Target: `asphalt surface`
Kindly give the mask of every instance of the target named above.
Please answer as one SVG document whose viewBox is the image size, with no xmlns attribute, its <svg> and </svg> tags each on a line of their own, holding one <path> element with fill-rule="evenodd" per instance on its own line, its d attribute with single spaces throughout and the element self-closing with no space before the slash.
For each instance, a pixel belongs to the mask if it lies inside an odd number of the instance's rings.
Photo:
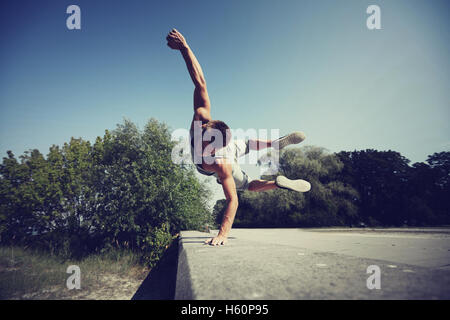
<svg viewBox="0 0 450 320">
<path fill-rule="evenodd" d="M 354 299 L 450 299 L 450 228 L 410 229 L 232 229 L 228 244 L 220 247 L 204 246 L 203 241 L 216 233 L 202 233 L 195 231 L 182 231 L 180 239 L 175 299 Z M 379 267 L 380 274 L 379 281 L 375 281 L 373 271 L 368 273 L 369 266 Z M 368 289 L 367 282 L 370 276 L 370 284 L 380 284 L 380 289 Z"/>
</svg>

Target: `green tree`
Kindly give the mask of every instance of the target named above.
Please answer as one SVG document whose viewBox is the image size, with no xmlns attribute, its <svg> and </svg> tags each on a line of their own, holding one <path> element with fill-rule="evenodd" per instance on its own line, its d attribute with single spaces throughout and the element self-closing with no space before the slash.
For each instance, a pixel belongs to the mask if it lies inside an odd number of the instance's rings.
<svg viewBox="0 0 450 320">
<path fill-rule="evenodd" d="M 441 152 L 428 156 L 426 163 L 418 163 L 414 164 L 411 172 L 410 189 L 410 193 L 414 202 L 410 206 L 410 211 L 415 214 L 415 221 L 422 222 L 426 224 L 450 224 L 450 152 Z"/>
<path fill-rule="evenodd" d="M 41 153 L 37 150 L 33 150 L 25 153 L 20 158 L 20 164 L 15 158 L 11 151 L 8 152 L 8 158 L 4 158 L 0 170 L 2 179 L 0 188 L 1 200 L 1 214 L 3 222 L 1 229 L 3 231 L 2 240 L 11 241 L 13 240 L 20 241 L 26 238 L 33 233 L 40 233 L 45 232 L 50 228 L 51 222 L 51 213 L 47 208 L 51 204 L 53 199 L 47 196 L 53 192 L 49 184 L 47 163 Z"/>
<path fill-rule="evenodd" d="M 102 139 L 97 138 L 92 155 L 96 162 L 93 168 L 92 187 L 96 192 L 95 197 L 91 197 L 91 207 L 95 208 L 95 212 L 90 218 L 91 224 L 97 234 L 101 234 L 106 247 L 110 246 L 129 247 L 144 251 L 161 247 L 167 245 L 167 241 L 156 247 L 154 235 L 159 234 L 158 239 L 163 239 L 162 234 L 168 235 L 177 233 L 180 229 L 198 229 L 208 222 L 210 215 L 206 206 L 207 196 L 205 189 L 195 177 L 192 167 L 184 167 L 174 164 L 171 160 L 171 153 L 175 143 L 171 141 L 169 129 L 163 124 L 151 118 L 142 132 L 131 121 L 126 121 L 111 132 L 107 131 Z"/>
<path fill-rule="evenodd" d="M 337 155 L 344 164 L 344 169 L 341 174 L 341 180 L 354 186 L 360 194 L 359 215 L 364 222 L 370 225 L 402 225 L 410 220 L 409 214 L 406 209 L 409 199 L 409 183 L 411 171 L 408 160 L 399 153 L 394 151 L 380 151 L 368 149 L 368 150 L 349 152 L 341 152 Z"/>
<path fill-rule="evenodd" d="M 168 127 L 152 118 L 141 132 L 131 121 L 126 121 L 111 132 L 106 130 L 103 137 L 98 137 L 93 145 L 82 139 L 72 139 L 62 147 L 52 146 L 46 158 L 37 150 L 26 152 L 18 162 L 10 151 L 0 167 L 0 234 L 2 243 L 26 243 L 46 248 L 53 252 L 70 256 L 81 256 L 97 250 L 107 250 L 113 247 L 130 248 L 141 252 L 148 262 L 154 263 L 168 244 L 173 235 L 182 229 L 199 229 L 210 221 L 211 217 L 207 207 L 208 193 L 195 176 L 193 166 L 174 164 L 171 160 L 172 149 L 175 144 L 171 139 Z"/>
</svg>

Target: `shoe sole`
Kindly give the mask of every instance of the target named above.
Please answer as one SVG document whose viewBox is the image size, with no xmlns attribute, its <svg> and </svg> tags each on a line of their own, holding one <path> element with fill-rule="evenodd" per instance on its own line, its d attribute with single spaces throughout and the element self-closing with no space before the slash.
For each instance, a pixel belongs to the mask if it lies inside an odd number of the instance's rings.
<svg viewBox="0 0 450 320">
<path fill-rule="evenodd" d="M 283 176 L 278 176 L 275 181 L 277 186 L 281 188 L 295 191 L 300 192 L 306 192 L 310 191 L 311 187 L 311 185 L 308 181 L 300 179 L 296 180 L 292 180 L 287 178 Z"/>
<path fill-rule="evenodd" d="M 274 142 L 273 148 L 279 150 L 280 150 L 291 144 L 296 144 L 300 143 L 305 140 L 306 136 L 303 132 L 294 132 L 290 134 L 280 138 Z"/>
</svg>

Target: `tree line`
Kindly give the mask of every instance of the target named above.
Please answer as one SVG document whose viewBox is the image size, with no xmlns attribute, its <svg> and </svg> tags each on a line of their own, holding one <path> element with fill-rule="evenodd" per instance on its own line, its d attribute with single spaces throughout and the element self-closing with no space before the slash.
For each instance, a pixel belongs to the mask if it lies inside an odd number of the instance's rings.
<svg viewBox="0 0 450 320">
<path fill-rule="evenodd" d="M 155 263 L 175 234 L 181 229 L 197 229 L 206 225 L 211 219 L 211 213 L 207 206 L 208 194 L 190 166 L 172 164 L 171 154 L 174 144 L 167 126 L 151 118 L 141 132 L 131 121 L 126 120 L 113 131 L 106 130 L 103 137 L 97 137 L 94 144 L 82 139 L 72 139 L 61 147 L 53 144 L 45 158 L 37 149 L 26 152 L 17 159 L 10 150 L 0 166 L 0 244 L 17 244 L 44 249 L 56 254 L 69 257 L 80 257 L 95 252 L 101 252 L 115 248 L 126 248 L 142 253 L 143 259 L 150 264 Z"/>
<path fill-rule="evenodd" d="M 219 225 L 226 205 L 225 200 L 218 200 L 212 212 L 207 206 L 212 192 L 197 178 L 193 164 L 174 164 L 170 158 L 176 142 L 172 142 L 169 127 L 151 118 L 142 130 L 127 119 L 114 130 L 108 130 L 92 144 L 88 141 L 73 138 L 62 146 L 53 145 L 45 157 L 38 149 L 27 151 L 18 158 L 9 150 L 0 167 L 0 245 L 14 244 L 44 249 L 62 256 L 80 258 L 91 253 L 107 251 L 116 248 L 133 250 L 141 254 L 145 262 L 155 264 L 175 234 L 184 229 L 203 229 L 209 225 Z M 410 161 L 397 152 L 371 150 L 331 153 L 320 147 L 308 146 L 300 148 L 288 148 L 279 155 L 279 173 L 293 179 L 304 179 L 311 182 L 312 191 L 302 194 L 280 189 L 261 193 L 239 192 L 239 206 L 233 227 L 309 227 L 332 226 L 426 226 L 450 224 L 450 152 L 440 152 L 429 156 L 426 162 L 409 165 Z M 262 176 L 273 180 L 276 176 Z"/>
<path fill-rule="evenodd" d="M 247 191 L 239 193 L 239 206 L 234 225 L 236 227 L 309 227 L 332 226 L 432 226 L 450 224 L 450 152 L 441 152 L 428 156 L 427 162 L 421 162 L 410 165 L 410 161 L 396 151 L 379 151 L 370 149 L 350 152 L 329 153 L 323 148 L 311 146 L 301 148 L 290 148 L 282 152 L 279 159 L 279 173 L 293 179 L 304 179 L 311 182 L 312 188 L 310 192 L 302 194 L 283 190 L 275 190 L 262 193 L 255 193 Z M 219 200 L 214 207 L 214 213 L 217 224 L 221 221 L 225 206 L 225 200 Z M 262 178 L 273 180 L 275 176 L 266 176 Z"/>
</svg>

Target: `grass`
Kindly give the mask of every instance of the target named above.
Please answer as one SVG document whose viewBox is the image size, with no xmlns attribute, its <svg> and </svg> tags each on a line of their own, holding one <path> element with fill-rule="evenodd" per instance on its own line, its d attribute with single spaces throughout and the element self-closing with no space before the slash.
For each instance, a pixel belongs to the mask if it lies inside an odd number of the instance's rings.
<svg viewBox="0 0 450 320">
<path fill-rule="evenodd" d="M 130 299 L 150 270 L 139 263 L 139 256 L 130 251 L 122 250 L 113 251 L 103 254 L 92 255 L 80 260 L 65 260 L 47 253 L 14 246 L 0 247 L 0 299 Z M 74 289 L 70 290 L 66 287 L 67 278 L 72 275 L 65 272 L 70 265 L 76 265 L 80 267 L 81 273 L 81 290 Z"/>
</svg>

